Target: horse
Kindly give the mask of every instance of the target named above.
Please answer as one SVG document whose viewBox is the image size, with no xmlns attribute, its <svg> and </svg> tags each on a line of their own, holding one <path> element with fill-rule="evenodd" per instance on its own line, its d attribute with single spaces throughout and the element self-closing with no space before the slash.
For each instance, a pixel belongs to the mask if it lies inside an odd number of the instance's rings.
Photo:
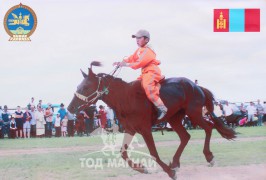
<svg viewBox="0 0 266 180">
<path fill-rule="evenodd" d="M 100 66 L 101 62 L 92 62 L 87 74 L 81 70 L 81 72 L 84 78 L 78 87 L 71 102 L 68 107 L 68 111 L 74 112 L 80 109 L 85 104 L 91 104 L 95 103 L 99 100 L 103 101 L 114 110 L 125 130 L 125 134 L 123 144 L 121 150 L 121 155 L 131 168 L 142 173 L 148 173 L 147 168 L 140 164 L 134 163 L 127 154 L 127 149 L 134 135 L 138 133 L 142 136 L 148 148 L 151 155 L 167 174 L 171 178 L 175 180 L 177 177 L 176 173 L 180 165 L 180 157 L 191 136 L 182 125 L 182 120 L 186 114 L 194 125 L 198 125 L 204 130 L 206 134 L 203 152 L 207 161 L 212 164 L 214 163 L 214 158 L 213 154 L 210 150 L 210 140 L 212 131 L 212 127 L 202 118 L 202 109 L 205 105 L 209 113 L 213 114 L 213 102 L 214 98 L 212 93 L 207 89 L 199 86 L 190 80 L 184 77 L 164 79 L 161 83 L 160 96 L 167 107 L 168 111 L 165 117 L 159 122 L 167 121 L 178 135 L 181 142 L 176 152 L 173 157 L 172 162 L 168 165 L 161 160 L 158 154 L 152 134 L 151 129 L 152 125 L 158 123 L 157 116 L 157 111 L 153 104 L 148 100 L 139 80 L 128 83 L 119 78 L 104 73 L 94 74 L 92 70 L 92 66 Z M 235 131 L 227 126 L 213 115 L 212 119 L 214 123 L 213 127 L 217 129 L 221 136 L 229 140 L 234 139 L 236 135 Z"/>
</svg>

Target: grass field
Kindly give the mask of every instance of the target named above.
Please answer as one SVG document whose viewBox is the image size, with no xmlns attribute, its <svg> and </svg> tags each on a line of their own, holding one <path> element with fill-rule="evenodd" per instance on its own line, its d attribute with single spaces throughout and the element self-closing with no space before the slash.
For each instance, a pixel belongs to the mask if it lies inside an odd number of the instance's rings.
<svg viewBox="0 0 266 180">
<path fill-rule="evenodd" d="M 138 173 L 128 168 L 103 168 L 105 170 L 88 168 L 87 167 L 81 168 L 80 158 L 84 157 L 87 153 L 102 149 L 102 139 L 98 136 L 93 137 L 54 138 L 28 139 L 8 139 L 0 140 L 0 179 L 91 179 L 99 180 L 122 175 L 126 175 L 131 176 Z M 222 140 L 220 135 L 214 130 L 211 145 L 211 149 L 214 154 L 217 163 L 216 166 L 224 167 L 225 166 L 235 166 L 255 164 L 266 164 L 266 140 L 266 126 L 261 127 L 239 128 L 235 130 L 240 133 L 235 141 Z M 205 134 L 202 130 L 190 130 L 191 140 L 181 157 L 181 166 L 192 166 L 208 165 L 202 152 Z M 173 132 L 166 132 L 163 137 L 160 131 L 153 134 L 157 144 L 164 143 L 158 146 L 158 151 L 160 156 L 165 162 L 169 162 L 174 154 L 178 145 L 178 136 Z M 137 148 L 137 151 L 148 152 L 147 147 Z M 91 156 L 106 158 L 99 153 Z M 143 142 L 141 137 L 137 135 L 138 139 Z"/>
</svg>

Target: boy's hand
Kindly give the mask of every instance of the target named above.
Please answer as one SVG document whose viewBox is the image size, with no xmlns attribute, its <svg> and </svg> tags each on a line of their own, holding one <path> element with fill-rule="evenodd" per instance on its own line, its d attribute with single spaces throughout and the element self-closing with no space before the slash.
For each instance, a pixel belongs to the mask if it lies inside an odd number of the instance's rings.
<svg viewBox="0 0 266 180">
<path fill-rule="evenodd" d="M 117 62 L 113 63 L 114 67 L 116 64 L 116 66 L 120 66 L 121 67 L 126 66 L 124 67 L 130 66 L 130 64 L 123 61 L 121 62 Z"/>
<path fill-rule="evenodd" d="M 114 61 L 113 66 L 120 66 L 121 63 L 119 62 L 115 62 Z"/>
</svg>

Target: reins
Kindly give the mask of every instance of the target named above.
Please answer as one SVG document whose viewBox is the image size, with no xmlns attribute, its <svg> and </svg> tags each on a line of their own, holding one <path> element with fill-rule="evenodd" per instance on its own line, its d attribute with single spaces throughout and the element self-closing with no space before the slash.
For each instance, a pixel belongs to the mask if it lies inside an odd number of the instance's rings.
<svg viewBox="0 0 266 180">
<path fill-rule="evenodd" d="M 106 86 L 108 87 L 104 87 L 103 90 L 99 90 L 102 79 L 104 79 L 104 77 L 98 77 L 98 85 L 96 91 L 95 91 L 91 94 L 88 96 L 87 97 L 77 92 L 74 93 L 76 97 L 85 102 L 86 102 L 85 104 L 78 106 L 77 110 L 80 110 L 78 109 L 83 108 L 91 104 L 96 100 L 100 98 L 105 94 L 108 94 L 109 92 L 109 88 L 114 79 L 110 81 L 108 85 Z M 114 75 L 117 71 L 119 69 L 121 70 L 122 67 L 118 65 L 117 65 L 114 70 L 109 73 L 108 75 L 110 75 L 114 77 L 114 78 L 117 77 L 120 72 L 115 76 Z M 88 99 L 91 97 L 96 94 L 96 96 L 90 100 Z"/>
</svg>

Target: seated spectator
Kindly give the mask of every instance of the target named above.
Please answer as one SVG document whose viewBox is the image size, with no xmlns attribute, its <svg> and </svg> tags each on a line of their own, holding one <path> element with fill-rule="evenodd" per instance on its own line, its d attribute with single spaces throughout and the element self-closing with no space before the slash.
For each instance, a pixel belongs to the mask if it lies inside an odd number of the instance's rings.
<svg viewBox="0 0 266 180">
<path fill-rule="evenodd" d="M 11 116 L 10 129 L 9 127 L 10 131 L 10 138 L 15 139 L 16 138 L 16 134 L 17 128 L 14 116 Z"/>
<path fill-rule="evenodd" d="M 65 137 L 66 137 L 67 127 L 68 119 L 66 114 L 63 120 L 62 119 L 61 126 L 62 136 Z"/>
<path fill-rule="evenodd" d="M 55 119 L 54 125 L 56 132 L 55 133 L 55 137 L 60 137 L 61 135 L 61 128 L 60 124 L 61 120 L 60 115 L 58 112 L 57 115 Z"/>
</svg>

